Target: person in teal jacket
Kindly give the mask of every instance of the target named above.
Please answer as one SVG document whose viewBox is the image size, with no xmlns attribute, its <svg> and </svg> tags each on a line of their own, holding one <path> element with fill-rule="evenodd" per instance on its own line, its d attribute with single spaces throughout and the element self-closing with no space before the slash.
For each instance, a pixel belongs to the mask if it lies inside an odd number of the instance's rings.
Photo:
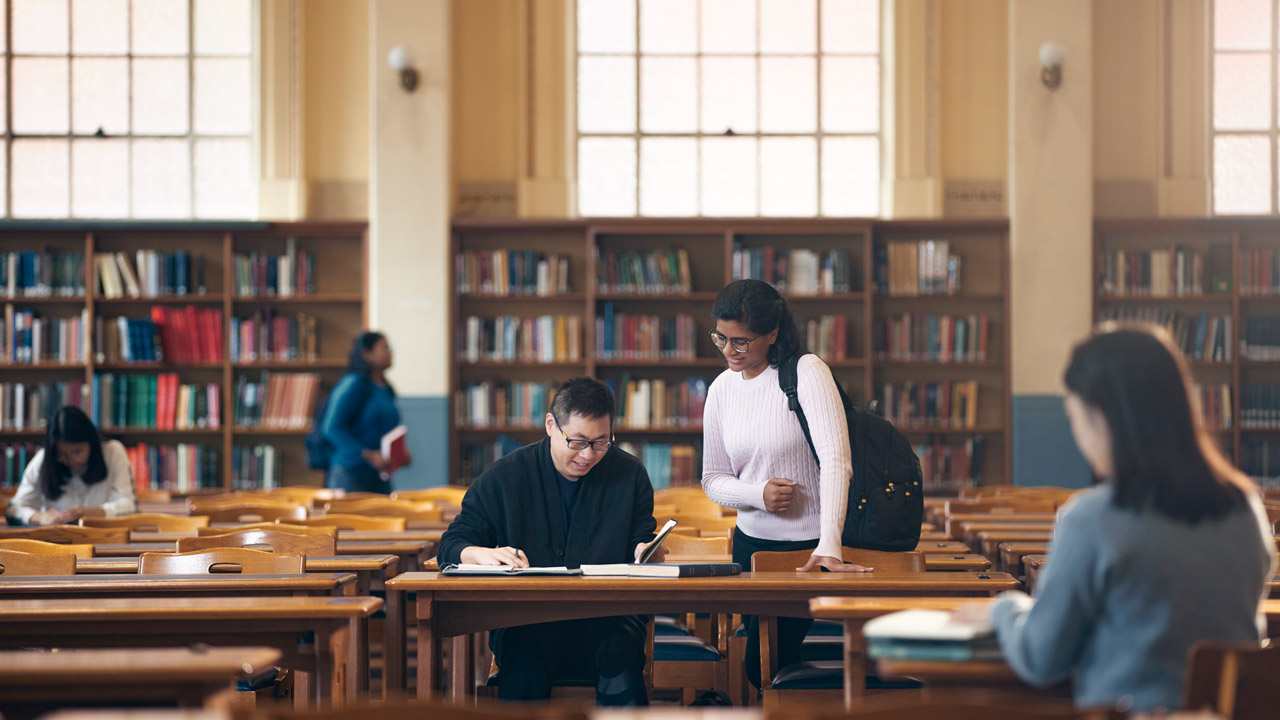
<svg viewBox="0 0 1280 720">
<path fill-rule="evenodd" d="M 322 434 L 334 446 L 325 487 L 352 492 L 388 493 L 391 489 L 389 479 L 382 475 L 387 464 L 380 451 L 381 437 L 401 423 L 401 416 L 396 404 L 396 392 L 384 375 L 392 364 L 392 352 L 385 336 L 378 332 L 366 331 L 357 337 L 351 350 L 346 374 L 336 384 L 330 396 L 322 424 Z"/>
</svg>

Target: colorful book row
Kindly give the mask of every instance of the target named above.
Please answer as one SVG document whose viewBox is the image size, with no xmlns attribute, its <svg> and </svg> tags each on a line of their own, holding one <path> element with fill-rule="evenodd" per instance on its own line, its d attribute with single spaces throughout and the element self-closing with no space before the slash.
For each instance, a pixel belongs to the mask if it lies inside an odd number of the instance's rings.
<svg viewBox="0 0 1280 720">
<path fill-rule="evenodd" d="M 12 304 L 5 304 L 4 315 L 0 320 L 0 364 L 77 363 L 83 363 L 86 359 L 88 316 L 87 308 L 82 309 L 78 315 L 67 317 L 42 317 L 31 310 L 16 310 Z"/>
<path fill-rule="evenodd" d="M 281 486 L 282 480 L 281 455 L 273 444 L 258 444 L 250 446 L 235 445 L 232 449 L 232 490 L 270 490 Z"/>
<path fill-rule="evenodd" d="M 458 484 L 468 486 L 490 465 L 498 459 L 523 446 L 523 443 L 505 434 L 499 434 L 493 441 L 476 443 L 464 443 L 461 447 L 461 454 L 459 466 L 460 477 L 454 480 Z"/>
<path fill-rule="evenodd" d="M 7 382 L 0 383 L 0 430 L 9 431 L 41 430 L 47 427 L 48 420 L 56 410 L 67 404 L 84 409 L 87 399 L 86 383 L 82 380 L 60 382 L 36 383 Z"/>
<path fill-rule="evenodd" d="M 700 431 L 707 394 L 708 382 L 702 377 L 692 377 L 680 382 L 668 382 L 661 379 L 632 379 L 629 374 L 623 373 L 619 383 L 607 378 L 604 382 L 613 391 L 617 406 L 618 417 L 616 425 L 621 428 L 638 429 L 661 428 L 687 428 Z"/>
<path fill-rule="evenodd" d="M 252 252 L 245 254 L 236 254 L 233 263 L 233 285 L 236 295 L 242 297 L 288 297 L 314 294 L 314 253 L 307 251 L 297 251 L 295 238 L 287 238 L 285 254 Z"/>
<path fill-rule="evenodd" d="M 985 438 L 981 435 L 971 436 L 959 441 L 946 442 L 944 436 L 932 435 L 926 441 L 915 445 L 915 451 L 921 462 L 925 492 L 954 492 L 981 484 L 981 479 Z"/>
<path fill-rule="evenodd" d="M 954 295 L 961 290 L 961 257 L 950 249 L 949 241 L 944 240 L 923 240 L 914 242 L 876 243 L 873 253 L 873 277 L 876 294 L 895 296 Z"/>
<path fill-rule="evenodd" d="M 1168 330 L 1183 353 L 1191 360 L 1227 362 L 1232 361 L 1232 317 L 1228 315 L 1211 315 L 1207 313 L 1185 314 L 1161 307 L 1109 307 L 1103 309 L 1100 315 L 1103 320 L 1135 321 L 1152 323 L 1163 326 Z"/>
<path fill-rule="evenodd" d="M 805 347 L 826 362 L 843 361 L 849 358 L 849 323 L 847 317 L 842 315 L 824 315 L 816 318 L 801 319 L 799 330 L 805 342 Z"/>
<path fill-rule="evenodd" d="M 161 445 L 139 444 L 125 448 L 133 471 L 136 488 L 140 490 L 168 490 L 180 493 L 188 493 L 196 490 L 218 488 L 221 483 L 218 468 L 220 449 L 212 446 L 191 444 Z"/>
<path fill-rule="evenodd" d="M 1244 321 L 1241 338 L 1241 355 L 1242 359 L 1254 361 L 1275 361 L 1280 360 L 1280 317 L 1246 317 Z"/>
<path fill-rule="evenodd" d="M 93 376 L 88 415 L 103 430 L 114 428 L 133 428 L 155 430 L 219 429 L 221 425 L 221 392 L 217 383 L 180 383 L 177 373 L 141 374 L 100 373 Z"/>
<path fill-rule="evenodd" d="M 1280 252 L 1268 248 L 1241 251 L 1241 293 L 1245 295 L 1273 295 L 1280 294 Z"/>
<path fill-rule="evenodd" d="M 81 296 L 85 294 L 84 252 L 66 252 L 46 249 L 41 251 L 16 251 L 0 252 L 0 295 L 12 298 L 22 297 Z"/>
<path fill-rule="evenodd" d="M 1122 297 L 1134 296 L 1167 297 L 1232 292 L 1231 245 L 1227 243 L 1212 243 L 1206 252 L 1180 247 L 1148 251 L 1133 251 L 1119 250 L 1102 252 L 1099 259 L 1101 268 L 1101 295 Z"/>
<path fill-rule="evenodd" d="M 637 315 L 614 312 L 613 303 L 605 303 L 602 314 L 596 318 L 595 357 L 604 360 L 653 360 L 676 359 L 688 360 L 696 357 L 697 339 L 697 328 L 693 315 L 681 314 L 671 317 L 662 317 L 654 315 Z"/>
<path fill-rule="evenodd" d="M 515 427 L 542 427 L 551 399 L 559 385 L 551 382 L 499 381 L 466 383 L 455 395 L 455 423 L 462 427 L 488 427 L 496 425 Z"/>
<path fill-rule="evenodd" d="M 925 427 L 971 428 L 976 426 L 979 386 L 976 380 L 960 381 L 945 380 L 937 382 L 918 383 L 910 381 L 899 383 L 881 383 L 877 391 L 884 417 L 900 428 Z"/>
<path fill-rule="evenodd" d="M 230 329 L 230 353 L 232 362 L 246 362 L 292 360 L 316 361 L 319 356 L 319 322 L 317 316 L 305 313 L 297 313 L 291 316 L 277 316 L 269 304 L 249 318 L 232 318 Z"/>
<path fill-rule="evenodd" d="M 1233 428 L 1233 415 L 1232 386 L 1228 383 L 1222 384 L 1196 384 L 1193 389 L 1198 395 L 1201 417 L 1206 428 L 1217 430 L 1224 430 Z"/>
<path fill-rule="evenodd" d="M 983 362 L 987 360 L 991 329 L 990 317 L 984 315 L 954 316 L 912 312 L 894 316 L 876 317 L 873 321 L 873 338 L 877 358 L 898 361 L 963 362 Z"/>
<path fill-rule="evenodd" d="M 457 334 L 458 343 L 457 354 L 464 362 L 509 362 L 532 363 L 577 362 L 582 361 L 583 330 L 581 317 L 574 315 L 545 315 L 537 317 L 520 317 L 507 315 L 496 317 L 469 316 L 462 321 Z"/>
<path fill-rule="evenodd" d="M 858 284 L 848 250 L 836 248 L 820 252 L 808 249 L 788 249 L 767 245 L 760 247 L 747 247 L 735 242 L 732 259 L 734 280 L 745 279 L 757 279 L 772 284 L 780 293 L 797 296 L 826 295 L 851 292 Z"/>
<path fill-rule="evenodd" d="M 273 428 L 304 429 L 310 425 L 320 379 L 317 373 L 273 373 L 263 372 L 260 381 L 252 382 L 242 375 L 236 381 L 234 399 L 235 426 Z"/>
<path fill-rule="evenodd" d="M 98 280 L 98 291 L 103 298 L 178 296 L 193 294 L 204 295 L 207 289 L 205 257 L 199 256 L 193 257 L 185 250 L 166 252 L 139 248 L 134 255 L 134 265 L 126 252 L 96 253 L 94 257 Z"/>
<path fill-rule="evenodd" d="M 1241 389 L 1240 426 L 1247 429 L 1270 428 L 1280 428 L 1280 383 L 1245 383 Z"/>
<path fill-rule="evenodd" d="M 645 467 L 654 490 L 672 487 L 686 487 L 699 485 L 701 476 L 701 450 L 693 444 L 685 443 L 649 443 L 628 441 L 619 443 L 619 448 L 631 454 L 640 460 Z"/>
<path fill-rule="evenodd" d="M 1275 489 L 1280 490 L 1280 440 L 1244 440 L 1241 444 L 1241 456 L 1238 461 L 1239 469 L 1254 478 L 1265 489 Z"/>
<path fill-rule="evenodd" d="M 34 456 L 43 446 L 43 442 L 2 442 L 0 446 L 0 487 L 14 488 L 20 483 L 26 467 Z"/>
<path fill-rule="evenodd" d="M 682 248 L 676 250 L 628 251 L 600 250 L 597 267 L 597 287 L 600 294 L 675 294 L 692 292 L 691 268 L 687 251 Z"/>
<path fill-rule="evenodd" d="M 455 257 L 455 286 L 459 294 L 492 297 L 519 296 L 550 296 L 570 293 L 570 256 L 563 254 L 550 254 L 527 248 L 523 250 L 476 250 L 457 253 Z"/>
</svg>

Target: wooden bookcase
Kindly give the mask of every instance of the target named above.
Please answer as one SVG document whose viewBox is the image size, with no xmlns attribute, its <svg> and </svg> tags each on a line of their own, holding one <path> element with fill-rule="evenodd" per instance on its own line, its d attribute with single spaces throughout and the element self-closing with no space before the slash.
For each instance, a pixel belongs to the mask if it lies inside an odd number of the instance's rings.
<svg viewBox="0 0 1280 720">
<path fill-rule="evenodd" d="M 827 362 L 856 405 L 866 405 L 884 383 L 935 383 L 973 379 L 980 389 L 976 422 L 970 427 L 908 425 L 900 427 L 914 443 L 953 446 L 980 435 L 983 443 L 980 484 L 1008 484 L 1011 464 L 1008 317 L 1008 221 L 927 221 L 716 219 L 493 220 L 459 218 L 453 224 L 450 279 L 452 331 L 449 368 L 453 410 L 450 437 L 450 482 L 468 484 L 479 470 L 462 464 L 466 446 L 491 442 L 502 433 L 523 445 L 543 435 L 542 422 L 516 427 L 499 424 L 476 428 L 461 411 L 464 385 L 491 380 L 554 383 L 579 373 L 618 383 L 625 379 L 662 379 L 669 384 L 696 376 L 709 384 L 725 367 L 709 337 L 712 304 L 719 290 L 734 279 L 734 249 L 774 248 L 848 251 L 851 289 L 837 294 L 803 296 L 783 293 L 804 334 L 804 322 L 823 315 L 844 315 L 847 320 L 846 358 Z M 579 362 L 554 364 L 466 362 L 459 351 L 465 317 L 536 316 L 545 314 L 576 315 L 582 319 L 584 353 Z M 981 362 L 899 361 L 876 356 L 873 333 L 879 317 L 912 312 L 939 315 L 987 315 L 990 323 L 987 359 Z M 462 251 L 525 250 L 570 255 L 570 293 L 547 297 L 526 296 L 488 297 L 458 291 L 456 257 Z M 601 360 L 596 357 L 596 322 L 608 302 L 615 312 L 667 316 L 690 314 L 695 319 L 696 358 L 678 360 Z M 945 240 L 963 260 L 960 291 L 953 295 L 891 296 L 874 292 L 876 247 L 930 240 Z M 602 251 L 685 251 L 689 259 L 691 288 L 678 294 L 602 294 L 597 287 L 597 263 Z M 701 423 L 677 427 L 615 427 L 618 441 L 701 443 Z"/>
<path fill-rule="evenodd" d="M 222 310 L 223 360 L 217 363 L 101 363 L 96 361 L 92 330 L 83 363 L 0 364 L 0 381 L 38 383 L 83 380 L 86 411 L 95 373 L 137 374 L 178 373 L 180 382 L 220 385 L 220 429 L 163 430 L 113 427 L 103 433 L 130 446 L 139 443 L 167 445 L 190 443 L 215 448 L 218 458 L 219 491 L 232 488 L 232 448 L 265 444 L 276 447 L 283 484 L 323 484 L 323 473 L 307 468 L 303 438 L 309 428 L 287 429 L 235 426 L 233 389 L 239 376 L 257 382 L 263 372 L 312 372 L 321 375 L 320 395 L 327 393 L 344 371 L 352 339 L 366 326 L 368 309 L 366 222 L 193 222 L 125 222 L 0 222 L 0 246 L 7 250 L 57 250 L 85 253 L 85 296 L 6 297 L 0 287 L 0 308 L 9 303 L 17 309 L 32 309 L 44 317 L 70 317 L 85 314 L 92 329 L 95 318 L 148 318 L 152 306 L 210 308 Z M 104 297 L 98 288 L 98 268 L 90 261 L 96 253 L 137 251 L 144 248 L 166 252 L 182 250 L 205 262 L 206 293 L 152 297 Z M 269 304 L 280 314 L 304 312 L 317 317 L 318 359 L 257 362 L 231 362 L 230 319 L 247 317 Z M 236 294 L 234 256 L 255 251 L 282 255 L 288 238 L 293 238 L 298 251 L 314 253 L 314 293 L 283 297 L 247 297 Z M 0 443 L 42 441 L 44 429 L 20 431 L 0 430 Z"/>
</svg>

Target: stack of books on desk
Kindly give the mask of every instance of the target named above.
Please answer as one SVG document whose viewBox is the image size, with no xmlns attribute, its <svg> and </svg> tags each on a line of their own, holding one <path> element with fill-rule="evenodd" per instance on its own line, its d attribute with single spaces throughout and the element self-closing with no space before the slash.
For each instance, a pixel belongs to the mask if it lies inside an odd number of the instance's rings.
<svg viewBox="0 0 1280 720">
<path fill-rule="evenodd" d="M 893 613 L 868 621 L 864 628 L 868 656 L 873 659 L 920 661 L 999 662 L 1003 659 L 994 633 L 989 623 L 962 623 L 953 621 L 949 611 L 922 609 L 913 609 Z"/>
</svg>

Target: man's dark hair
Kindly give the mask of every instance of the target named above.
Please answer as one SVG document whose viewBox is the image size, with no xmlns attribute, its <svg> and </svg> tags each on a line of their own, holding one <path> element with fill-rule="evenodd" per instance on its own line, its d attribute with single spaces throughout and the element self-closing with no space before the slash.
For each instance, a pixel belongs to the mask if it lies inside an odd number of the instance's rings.
<svg viewBox="0 0 1280 720">
<path fill-rule="evenodd" d="M 576 414 L 586 418 L 608 417 L 612 422 L 615 412 L 615 401 L 612 391 L 601 381 L 588 377 L 576 377 L 564 381 L 557 390 L 552 400 L 550 410 L 558 423 L 567 423 L 572 415 Z"/>
</svg>

